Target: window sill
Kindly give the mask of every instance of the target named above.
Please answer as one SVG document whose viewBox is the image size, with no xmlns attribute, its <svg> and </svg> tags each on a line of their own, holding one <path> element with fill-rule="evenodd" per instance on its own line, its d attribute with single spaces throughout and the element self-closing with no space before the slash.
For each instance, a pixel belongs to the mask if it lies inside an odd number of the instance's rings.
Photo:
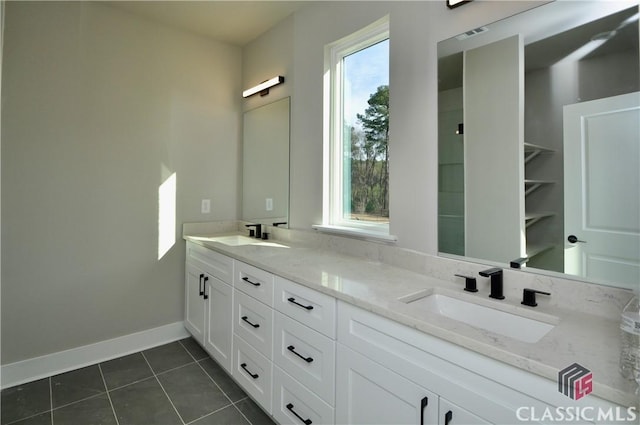
<svg viewBox="0 0 640 425">
<path fill-rule="evenodd" d="M 312 227 L 319 232 L 351 237 L 370 241 L 391 243 L 397 241 L 397 237 L 395 236 L 373 231 L 368 229 L 360 229 L 343 226 L 329 225 L 313 225 Z"/>
</svg>

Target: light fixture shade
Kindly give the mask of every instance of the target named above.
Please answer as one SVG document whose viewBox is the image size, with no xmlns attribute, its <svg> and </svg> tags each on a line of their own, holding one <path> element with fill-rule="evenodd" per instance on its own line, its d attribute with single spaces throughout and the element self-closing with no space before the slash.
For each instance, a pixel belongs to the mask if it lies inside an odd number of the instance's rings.
<svg viewBox="0 0 640 425">
<path fill-rule="evenodd" d="M 449 9 L 454 8 L 460 6 L 466 3 L 468 3 L 473 0 L 447 0 L 447 7 L 451 8 Z"/>
<path fill-rule="evenodd" d="M 243 97 L 246 98 L 251 96 L 257 93 L 261 93 L 265 91 L 268 93 L 268 89 L 272 87 L 284 83 L 284 76 L 276 76 L 257 85 L 244 91 L 243 92 Z"/>
</svg>

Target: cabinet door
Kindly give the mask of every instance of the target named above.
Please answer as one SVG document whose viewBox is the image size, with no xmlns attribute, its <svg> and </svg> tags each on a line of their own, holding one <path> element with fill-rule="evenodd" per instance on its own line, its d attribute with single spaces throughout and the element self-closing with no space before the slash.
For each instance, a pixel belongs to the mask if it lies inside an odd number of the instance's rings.
<svg viewBox="0 0 640 425">
<path fill-rule="evenodd" d="M 474 414 L 452 403 L 445 399 L 440 398 L 439 405 L 439 425 L 465 425 L 469 424 L 480 425 L 490 424 L 490 422 L 486 421 Z"/>
<path fill-rule="evenodd" d="M 204 340 L 205 326 L 205 310 L 203 294 L 204 288 L 204 281 L 205 273 L 198 268 L 191 264 L 186 263 L 185 290 L 185 326 L 195 339 L 202 344 Z"/>
<path fill-rule="evenodd" d="M 380 424 L 399 425 L 403 424 L 422 425 L 430 424 L 434 425 L 438 423 L 438 396 L 360 354 L 355 352 L 341 344 L 337 344 L 336 403 L 336 423 L 343 424 Z"/>
<path fill-rule="evenodd" d="M 204 348 L 210 353 L 212 357 L 230 373 L 232 369 L 231 361 L 232 337 L 232 320 L 233 294 L 232 287 L 214 277 L 209 276 L 207 282 L 204 296 L 205 300 L 207 324 L 205 333 Z"/>
</svg>

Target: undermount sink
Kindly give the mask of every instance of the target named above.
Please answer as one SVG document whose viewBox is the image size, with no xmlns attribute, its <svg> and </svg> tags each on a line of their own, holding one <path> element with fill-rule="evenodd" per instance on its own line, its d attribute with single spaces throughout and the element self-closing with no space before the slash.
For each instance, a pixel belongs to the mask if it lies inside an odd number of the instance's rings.
<svg viewBox="0 0 640 425">
<path fill-rule="evenodd" d="M 216 242 L 231 246 L 235 246 L 250 245 L 258 242 L 262 242 L 262 240 L 241 235 L 231 235 L 227 236 L 224 236 L 209 238 L 210 241 Z"/>
<path fill-rule="evenodd" d="M 489 306 L 467 301 L 430 290 L 424 290 L 420 292 L 402 298 L 398 300 L 425 310 L 466 324 L 521 341 L 529 343 L 535 343 L 552 330 L 557 322 L 557 318 L 534 312 L 528 313 L 538 315 L 541 319 L 526 317 Z M 519 308 L 506 305 L 514 310 Z"/>
<path fill-rule="evenodd" d="M 223 244 L 229 246 L 245 246 L 249 245 L 258 246 L 265 246 L 272 247 L 289 248 L 286 246 L 273 241 L 254 238 L 242 235 L 226 235 L 228 236 L 208 237 L 202 237 L 197 239 L 207 242 L 215 242 Z"/>
</svg>

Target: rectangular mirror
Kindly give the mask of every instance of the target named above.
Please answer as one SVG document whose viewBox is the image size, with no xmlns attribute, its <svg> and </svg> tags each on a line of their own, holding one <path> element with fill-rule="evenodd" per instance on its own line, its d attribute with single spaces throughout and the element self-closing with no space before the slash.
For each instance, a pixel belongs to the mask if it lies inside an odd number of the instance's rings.
<svg viewBox="0 0 640 425">
<path fill-rule="evenodd" d="M 526 271 L 560 273 L 593 282 L 629 288 L 636 287 L 640 281 L 640 75 L 638 20 L 638 3 L 634 1 L 572 1 L 549 3 L 503 20 L 473 29 L 438 44 L 439 118 L 439 250 L 441 254 L 461 256 L 481 262 L 526 267 Z"/>
<path fill-rule="evenodd" d="M 243 119 L 243 177 L 242 216 L 243 220 L 252 222 L 272 225 L 276 223 L 283 227 L 288 226 L 289 202 L 289 181 L 290 99 L 288 97 L 245 112 Z"/>
</svg>

